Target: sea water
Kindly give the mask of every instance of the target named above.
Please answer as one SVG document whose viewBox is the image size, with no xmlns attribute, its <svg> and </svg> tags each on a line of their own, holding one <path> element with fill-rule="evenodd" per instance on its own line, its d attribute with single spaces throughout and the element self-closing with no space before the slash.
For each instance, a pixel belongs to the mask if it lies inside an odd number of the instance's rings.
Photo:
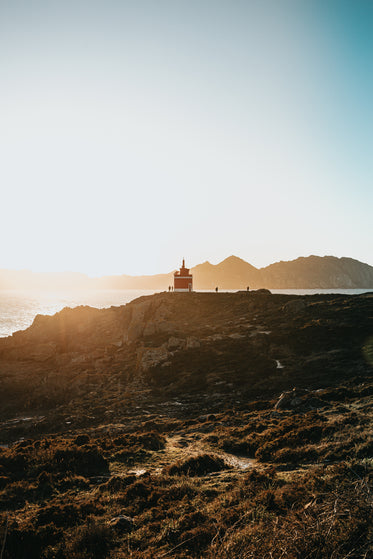
<svg viewBox="0 0 373 559">
<path fill-rule="evenodd" d="M 74 307 L 82 305 L 87 305 L 98 308 L 123 305 L 140 296 L 154 294 L 155 290 L 95 290 L 55 292 L 43 291 L 0 290 L 0 337 L 10 336 L 13 332 L 29 327 L 37 314 L 52 315 L 66 307 Z M 373 293 L 373 289 L 293 289 L 283 290 L 273 289 L 271 293 L 310 295 L 320 293 L 361 294 L 369 291 Z"/>
<path fill-rule="evenodd" d="M 52 315 L 66 307 L 76 307 L 82 305 L 86 305 L 98 308 L 107 308 L 111 306 L 118 306 L 123 305 L 140 296 L 153 294 L 154 290 L 134 290 L 101 290 L 67 291 L 54 292 L 44 291 L 0 290 L 0 337 L 10 336 L 15 331 L 22 330 L 30 326 L 37 314 Z"/>
</svg>

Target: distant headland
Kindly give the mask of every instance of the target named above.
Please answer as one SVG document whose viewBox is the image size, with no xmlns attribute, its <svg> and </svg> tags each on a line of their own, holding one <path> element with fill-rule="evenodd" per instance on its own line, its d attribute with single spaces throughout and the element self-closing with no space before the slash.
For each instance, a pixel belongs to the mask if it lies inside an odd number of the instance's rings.
<svg viewBox="0 0 373 559">
<path fill-rule="evenodd" d="M 328 256 L 313 256 L 301 257 L 291 261 L 280 261 L 263 268 L 257 268 L 237 256 L 230 256 L 215 266 L 207 261 L 196 266 L 189 271 L 193 274 L 193 286 L 194 290 L 213 289 L 217 286 L 221 289 L 244 289 L 248 287 L 255 289 L 261 288 L 274 289 L 352 289 L 373 288 L 373 267 L 352 258 Z M 134 289 L 167 290 L 169 285 L 173 283 L 174 271 L 164 274 L 140 276 L 121 275 L 92 278 L 84 274 L 71 272 L 57 273 L 37 273 L 26 270 L 16 271 L 2 269 L 0 273 L 0 289 L 38 289 L 42 290 L 99 289 Z"/>
</svg>

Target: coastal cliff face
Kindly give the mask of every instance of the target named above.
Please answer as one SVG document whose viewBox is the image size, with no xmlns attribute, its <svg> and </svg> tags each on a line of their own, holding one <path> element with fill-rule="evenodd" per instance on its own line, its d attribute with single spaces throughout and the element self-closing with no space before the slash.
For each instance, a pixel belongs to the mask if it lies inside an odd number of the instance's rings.
<svg viewBox="0 0 373 559">
<path fill-rule="evenodd" d="M 138 299 L 125 306 L 99 310 L 88 307 L 67 308 L 53 316 L 37 316 L 30 328 L 0 340 L 0 403 L 2 416 L 17 412 L 58 406 L 68 414 L 83 403 L 88 408 L 100 405 L 107 415 L 115 415 L 128 408 L 128 402 L 140 399 L 144 404 L 174 398 L 184 401 L 186 407 L 205 400 L 210 409 L 255 397 L 272 395 L 294 386 L 319 388 L 342 379 L 368 374 L 372 369 L 363 351 L 372 333 L 370 314 L 373 304 L 373 296 L 320 295 L 299 297 L 283 295 L 271 295 L 267 290 L 245 293 L 162 293 Z"/>
<path fill-rule="evenodd" d="M 3 559 L 150 559 L 167 556 L 182 559 L 315 557 L 320 558 L 370 557 L 373 550 L 372 498 L 373 358 L 373 296 L 320 295 L 304 296 L 271 295 L 267 290 L 236 293 L 162 293 L 137 299 L 125 306 L 99 310 L 87 307 L 67 308 L 51 317 L 38 315 L 29 329 L 0 340 L 0 537 Z"/>
</svg>

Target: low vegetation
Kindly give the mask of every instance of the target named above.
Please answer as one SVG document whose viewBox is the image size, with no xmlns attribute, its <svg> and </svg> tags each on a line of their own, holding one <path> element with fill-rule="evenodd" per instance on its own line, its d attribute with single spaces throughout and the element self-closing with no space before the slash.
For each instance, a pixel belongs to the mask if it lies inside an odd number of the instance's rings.
<svg viewBox="0 0 373 559">
<path fill-rule="evenodd" d="M 81 363 L 75 337 L 73 358 L 62 353 L 60 369 L 47 373 L 52 361 L 42 361 L 38 373 L 32 373 L 33 361 L 12 359 L 4 348 L 0 380 L 6 387 L 0 432 L 0 559 L 202 559 L 368 559 L 373 556 L 373 469 L 373 389 L 370 334 L 364 300 L 310 298 L 305 304 L 282 309 L 290 301 L 263 293 L 256 297 L 222 295 L 223 306 L 216 309 L 216 298 L 207 298 L 205 308 L 198 304 L 190 310 L 199 328 L 191 328 L 185 299 L 170 299 L 187 321 L 177 339 L 160 332 L 140 338 L 124 347 L 116 346 L 97 356 L 95 372 L 91 361 Z M 20 388 L 18 373 L 28 378 L 30 394 Z M 161 360 L 150 365 L 149 356 L 161 355 Z M 246 323 L 246 314 L 256 324 L 254 328 Z M 14 395 L 11 389 L 13 371 L 16 379 Z M 55 386 L 48 400 L 46 386 Z M 38 394 L 44 397 L 35 409 Z M 147 367 L 141 368 L 147 351 Z M 93 336 L 92 346 L 101 343 Z"/>
<path fill-rule="evenodd" d="M 147 431 L 143 423 L 136 432 L 126 433 L 112 425 L 105 434 L 73 433 L 23 440 L 0 451 L 0 539 L 5 542 L 3 559 L 41 559 L 136 558 L 176 557 L 184 559 L 198 558 L 295 557 L 326 558 L 369 557 L 373 549 L 372 496 L 370 490 L 373 479 L 371 464 L 373 451 L 371 396 L 360 397 L 361 387 L 344 386 L 322 393 L 324 407 L 318 410 L 274 410 L 275 401 L 262 402 L 263 409 L 229 410 L 191 420 L 175 419 L 171 429 L 164 417 L 163 432 Z M 163 425 L 159 417 L 158 429 Z"/>
</svg>

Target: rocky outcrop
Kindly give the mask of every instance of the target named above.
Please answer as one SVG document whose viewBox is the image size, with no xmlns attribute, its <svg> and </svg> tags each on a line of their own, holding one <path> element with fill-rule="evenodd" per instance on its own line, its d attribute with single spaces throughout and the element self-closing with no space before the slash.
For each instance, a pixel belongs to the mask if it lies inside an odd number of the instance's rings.
<svg viewBox="0 0 373 559">
<path fill-rule="evenodd" d="M 289 393 L 289 387 L 298 386 L 297 390 L 316 389 L 344 378 L 363 377 L 371 372 L 369 341 L 372 332 L 371 319 L 373 296 L 317 295 L 305 297 L 275 295 L 260 290 L 240 293 L 163 293 L 138 299 L 125 306 L 99 310 L 86 307 L 64 310 L 52 317 L 37 316 L 31 328 L 0 340 L 0 415 L 34 409 L 41 415 L 48 409 L 71 406 L 71 414 L 76 407 L 96 406 L 92 416 L 96 418 L 107 412 L 115 414 L 140 401 L 151 405 L 152 399 L 189 399 L 193 403 L 202 398 L 209 402 L 209 407 L 241 404 L 251 398 L 284 393 L 277 409 L 296 409 L 299 394 Z"/>
<path fill-rule="evenodd" d="M 297 388 L 293 388 L 293 390 L 283 392 L 280 396 L 274 407 L 275 410 L 288 410 L 305 411 L 317 409 L 325 407 L 326 403 L 322 400 L 312 391 Z"/>
<path fill-rule="evenodd" d="M 144 350 L 140 350 L 140 361 L 139 365 L 140 371 L 145 372 L 161 364 L 165 364 L 170 354 L 165 346 L 162 346 L 158 348 L 151 348 Z"/>
<path fill-rule="evenodd" d="M 306 303 L 301 299 L 298 299 L 287 302 L 282 308 L 283 311 L 287 313 L 297 313 L 302 312 L 305 308 L 306 307 Z"/>
</svg>

